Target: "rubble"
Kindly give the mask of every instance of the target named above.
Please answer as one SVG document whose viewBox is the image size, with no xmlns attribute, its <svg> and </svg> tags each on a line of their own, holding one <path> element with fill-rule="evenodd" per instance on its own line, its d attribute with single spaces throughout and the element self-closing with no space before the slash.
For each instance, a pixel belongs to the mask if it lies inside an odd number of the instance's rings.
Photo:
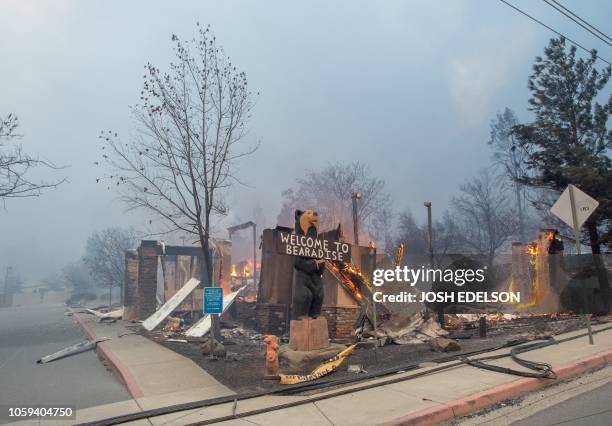
<svg viewBox="0 0 612 426">
<path fill-rule="evenodd" d="M 85 340 L 56 352 L 49 355 L 43 357 L 38 360 L 37 359 L 37 363 L 42 364 L 54 361 L 63 358 L 87 351 L 95 348 L 98 343 L 103 341 L 110 340 L 110 338 L 103 337 L 94 341 Z"/>
<path fill-rule="evenodd" d="M 220 342 L 213 338 L 213 344 L 214 348 L 213 350 L 212 357 L 219 358 L 225 358 L 227 353 L 224 345 Z M 211 343 L 209 338 L 208 340 L 201 344 L 201 353 L 205 356 L 211 356 Z"/>
<path fill-rule="evenodd" d="M 446 338 L 441 337 L 437 337 L 432 339 L 428 341 L 428 343 L 432 351 L 437 352 L 445 352 L 458 351 L 462 349 L 459 344 L 453 340 Z"/>
<path fill-rule="evenodd" d="M 162 329 L 164 333 L 169 334 L 170 334 L 174 333 L 178 331 L 182 323 L 182 319 L 181 318 L 173 317 L 169 317 L 167 322 L 163 329 Z"/>
<path fill-rule="evenodd" d="M 156 327 L 178 307 L 188 295 L 192 293 L 195 288 L 199 285 L 200 281 L 194 278 L 191 278 L 159 309 L 146 319 L 142 324 L 142 325 L 146 330 L 151 331 Z"/>
<path fill-rule="evenodd" d="M 110 321 L 114 322 L 123 317 L 124 309 L 123 307 L 120 308 L 112 311 L 106 312 L 100 312 L 96 310 L 90 309 L 86 309 L 86 313 L 87 312 L 94 315 L 98 318 L 100 322 L 105 321 Z"/>
<path fill-rule="evenodd" d="M 447 331 L 442 328 L 431 314 L 426 320 L 420 312 L 410 316 L 403 316 L 395 315 L 380 325 L 377 331 L 377 337 L 387 337 L 394 343 L 402 345 L 405 344 L 415 344 L 424 343 L 433 338 L 449 335 Z"/>
<path fill-rule="evenodd" d="M 278 352 L 279 359 L 287 363 L 292 368 L 299 368 L 311 362 L 322 361 L 335 355 L 347 347 L 341 344 L 336 344 L 330 343 L 329 347 L 317 350 L 307 351 L 301 351 L 293 350 L 287 345 L 281 345 Z"/>
<path fill-rule="evenodd" d="M 352 364 L 347 367 L 347 370 L 349 373 L 358 374 L 364 373 L 362 374 L 367 374 L 367 373 L 366 369 L 365 371 L 362 365 L 358 364 Z"/>
</svg>

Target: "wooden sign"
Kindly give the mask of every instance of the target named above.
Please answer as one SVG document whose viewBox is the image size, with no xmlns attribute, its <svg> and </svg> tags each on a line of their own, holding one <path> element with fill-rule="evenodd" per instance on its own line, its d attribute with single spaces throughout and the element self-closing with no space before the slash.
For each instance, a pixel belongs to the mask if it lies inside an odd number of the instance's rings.
<svg viewBox="0 0 612 426">
<path fill-rule="evenodd" d="M 344 242 L 311 237 L 283 231 L 277 231 L 277 251 L 281 254 L 306 257 L 334 261 L 347 262 L 351 262 L 351 245 Z"/>
</svg>

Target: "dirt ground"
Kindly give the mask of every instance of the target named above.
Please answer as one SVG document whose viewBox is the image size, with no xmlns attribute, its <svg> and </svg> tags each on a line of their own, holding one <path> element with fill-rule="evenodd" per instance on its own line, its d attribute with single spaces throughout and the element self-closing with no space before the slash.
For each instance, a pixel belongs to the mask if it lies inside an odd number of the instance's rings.
<svg viewBox="0 0 612 426">
<path fill-rule="evenodd" d="M 324 381 L 355 377 L 358 373 L 347 372 L 348 365 L 360 365 L 368 374 L 420 363 L 433 361 L 452 356 L 480 350 L 493 348 L 518 339 L 532 339 L 536 336 L 553 335 L 581 328 L 584 324 L 577 318 L 552 319 L 548 318 L 528 318 L 490 325 L 486 338 L 480 338 L 478 328 L 470 323 L 464 324 L 464 329 L 451 331 L 450 338 L 454 338 L 461 347 L 460 351 L 444 353 L 432 352 L 428 344 L 408 345 L 389 344 L 379 348 L 376 354 L 372 343 L 366 341 L 359 345 L 335 372 L 319 380 Z M 160 330 L 143 334 L 175 352 L 191 359 L 218 380 L 236 392 L 262 391 L 283 388 L 278 382 L 263 380 L 265 363 L 265 346 L 263 335 L 241 327 L 229 325 L 234 328 L 223 328 L 221 331 L 227 355 L 225 359 L 212 359 L 201 354 L 201 342 L 171 342 Z M 280 371 L 286 374 L 307 374 L 320 363 L 305 364 L 296 370 L 281 362 Z M 182 339 L 181 333 L 175 333 L 170 339 Z"/>
</svg>

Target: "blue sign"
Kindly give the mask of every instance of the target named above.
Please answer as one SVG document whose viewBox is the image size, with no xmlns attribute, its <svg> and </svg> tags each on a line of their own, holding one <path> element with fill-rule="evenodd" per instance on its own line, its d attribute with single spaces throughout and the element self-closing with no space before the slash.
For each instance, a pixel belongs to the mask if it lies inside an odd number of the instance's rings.
<svg viewBox="0 0 612 426">
<path fill-rule="evenodd" d="M 223 310 L 223 289 L 220 287 L 204 287 L 204 293 L 203 310 L 204 314 L 221 314 Z"/>
</svg>

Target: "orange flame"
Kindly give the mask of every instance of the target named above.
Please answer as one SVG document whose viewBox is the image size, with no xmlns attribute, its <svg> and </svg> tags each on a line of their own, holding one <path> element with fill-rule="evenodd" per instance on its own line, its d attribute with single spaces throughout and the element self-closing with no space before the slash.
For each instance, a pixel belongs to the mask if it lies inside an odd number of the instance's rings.
<svg viewBox="0 0 612 426">
<path fill-rule="evenodd" d="M 230 276 L 233 277 L 237 277 L 238 275 L 236 267 L 236 264 L 232 264 L 232 266 Z"/>
</svg>

